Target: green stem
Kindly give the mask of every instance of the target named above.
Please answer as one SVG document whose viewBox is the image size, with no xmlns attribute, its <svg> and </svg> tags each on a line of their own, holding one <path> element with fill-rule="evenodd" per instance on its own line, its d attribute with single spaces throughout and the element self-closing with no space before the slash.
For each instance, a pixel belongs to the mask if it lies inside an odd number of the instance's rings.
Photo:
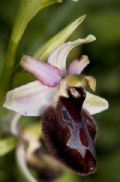
<svg viewBox="0 0 120 182">
<path fill-rule="evenodd" d="M 13 69 L 14 64 L 15 60 L 17 45 L 18 44 L 16 44 L 11 41 L 10 40 L 8 50 L 5 63 L 3 71 L 0 82 L 1 83 L 0 92 L 0 104 L 2 104 L 5 94 L 9 86 L 11 80 Z"/>
</svg>

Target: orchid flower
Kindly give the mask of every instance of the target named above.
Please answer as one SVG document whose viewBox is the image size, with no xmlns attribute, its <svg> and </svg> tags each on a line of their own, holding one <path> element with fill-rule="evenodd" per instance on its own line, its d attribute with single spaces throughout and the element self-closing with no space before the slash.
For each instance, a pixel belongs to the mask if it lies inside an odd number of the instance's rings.
<svg viewBox="0 0 120 182">
<path fill-rule="evenodd" d="M 95 39 L 96 38 L 92 35 L 88 35 L 85 39 L 79 39 L 75 41 L 71 42 L 68 42 L 61 45 L 52 52 L 48 59 L 48 62 L 43 62 L 35 59 L 29 56 L 23 56 L 22 60 L 21 61 L 21 66 L 26 70 L 33 74 L 37 79 L 37 80 L 12 90 L 7 93 L 6 98 L 4 105 L 4 107 L 17 112 L 21 114 L 21 115 L 30 116 L 38 116 L 42 115 L 48 106 L 53 105 L 53 107 L 56 103 L 57 99 L 60 95 L 66 95 L 65 91 L 68 83 L 67 80 L 69 80 L 70 76 L 79 75 L 83 70 L 89 63 L 88 57 L 86 56 L 82 56 L 80 60 L 75 60 L 70 64 L 68 68 L 66 68 L 66 60 L 69 53 L 73 48 L 84 43 L 88 43 L 94 41 Z M 95 114 L 104 110 L 108 108 L 108 102 L 104 99 L 92 94 L 88 92 L 85 93 L 87 94 L 83 107 L 91 114 Z M 92 77 L 85 77 L 91 87 L 93 83 L 95 88 L 95 81 L 93 81 Z M 79 78 L 76 84 L 80 84 Z"/>
<path fill-rule="evenodd" d="M 83 39 L 79 39 L 72 42 L 68 42 L 61 45 L 54 50 L 50 55 L 47 62 L 43 62 L 29 56 L 23 56 L 21 62 L 21 66 L 27 71 L 31 73 L 35 76 L 37 80 L 12 90 L 7 93 L 5 102 L 3 106 L 22 115 L 29 116 L 43 116 L 42 129 L 44 136 L 44 140 L 48 148 L 51 152 L 55 158 L 56 158 L 66 166 L 72 169 L 76 172 L 81 175 L 87 175 L 95 172 L 96 168 L 96 164 L 95 143 L 97 131 L 96 124 L 94 119 L 91 115 L 101 112 L 108 108 L 108 101 L 98 96 L 94 95 L 90 93 L 86 90 L 86 86 L 89 86 L 94 92 L 96 87 L 96 81 L 94 77 L 90 76 L 82 75 L 81 73 L 84 69 L 90 62 L 86 55 L 82 56 L 79 61 L 76 59 L 67 66 L 66 61 L 67 57 L 69 53 L 73 48 L 82 44 L 91 42 L 96 39 L 93 35 L 89 35 Z"/>
</svg>

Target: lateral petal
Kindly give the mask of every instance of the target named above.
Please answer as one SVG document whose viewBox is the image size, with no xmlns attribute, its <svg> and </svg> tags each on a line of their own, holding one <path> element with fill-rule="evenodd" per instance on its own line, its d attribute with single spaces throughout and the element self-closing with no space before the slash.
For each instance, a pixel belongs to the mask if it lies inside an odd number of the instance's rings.
<svg viewBox="0 0 120 182">
<path fill-rule="evenodd" d="M 42 84 L 38 81 L 34 81 L 34 82 L 29 83 L 20 87 L 16 88 L 12 90 L 7 93 L 5 102 L 3 106 L 8 109 L 15 111 L 23 115 L 28 116 L 38 116 L 42 115 L 45 110 L 49 105 L 53 105 L 54 103 L 54 96 L 56 92 L 57 88 L 58 87 L 51 87 L 51 88 Z"/>
<path fill-rule="evenodd" d="M 57 85 L 60 81 L 61 79 L 61 75 L 59 74 L 61 74 L 59 69 L 47 63 L 37 60 L 36 59 L 29 56 L 23 56 L 22 60 L 21 61 L 21 66 L 26 70 L 33 74 L 39 81 L 48 86 L 53 87 Z"/>
<path fill-rule="evenodd" d="M 80 60 L 75 60 L 69 65 L 68 72 L 70 74 L 80 74 L 84 69 L 90 62 L 88 58 L 88 56 L 84 55 L 83 55 Z"/>
<path fill-rule="evenodd" d="M 109 105 L 107 100 L 98 96 L 92 94 L 88 92 L 86 92 L 86 98 L 84 102 L 83 107 L 84 108 L 92 115 L 103 111 L 107 109 L 108 109 Z"/>
</svg>

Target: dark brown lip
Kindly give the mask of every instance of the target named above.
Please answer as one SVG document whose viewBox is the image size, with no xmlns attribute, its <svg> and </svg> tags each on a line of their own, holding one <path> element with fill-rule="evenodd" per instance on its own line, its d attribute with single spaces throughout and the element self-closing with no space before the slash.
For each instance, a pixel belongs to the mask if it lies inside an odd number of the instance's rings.
<svg viewBox="0 0 120 182">
<path fill-rule="evenodd" d="M 96 168 L 96 156 L 95 149 L 94 144 L 95 146 L 96 130 L 96 125 L 94 119 L 90 115 L 90 114 L 83 109 L 82 106 L 86 96 L 83 88 L 72 88 L 68 89 L 69 98 L 61 97 L 60 97 L 58 102 L 56 108 L 50 107 L 45 111 L 44 116 L 43 127 L 44 139 L 47 146 L 53 155 L 65 165 L 81 175 L 87 175 L 95 172 Z M 73 90 L 71 92 L 71 89 L 75 89 Z"/>
</svg>

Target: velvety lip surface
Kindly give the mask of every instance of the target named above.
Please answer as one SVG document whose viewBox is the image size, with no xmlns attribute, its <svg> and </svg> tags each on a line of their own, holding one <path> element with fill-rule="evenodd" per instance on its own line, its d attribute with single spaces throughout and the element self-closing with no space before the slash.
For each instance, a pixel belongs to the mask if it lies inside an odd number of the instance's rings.
<svg viewBox="0 0 120 182">
<path fill-rule="evenodd" d="M 85 98 L 85 94 L 83 89 L 81 88 L 75 88 L 73 89 L 68 91 L 69 97 L 69 98 L 60 97 L 56 107 L 57 108 L 49 107 L 44 114 L 43 130 L 44 134 L 44 139 L 48 147 L 54 156 L 63 163 L 67 166 L 75 171 L 81 175 L 87 175 L 91 173 L 95 172 L 96 166 L 96 156 L 94 146 L 96 135 L 96 127 L 94 119 L 91 117 L 89 113 L 84 110 L 82 110 L 82 106 Z"/>
</svg>

